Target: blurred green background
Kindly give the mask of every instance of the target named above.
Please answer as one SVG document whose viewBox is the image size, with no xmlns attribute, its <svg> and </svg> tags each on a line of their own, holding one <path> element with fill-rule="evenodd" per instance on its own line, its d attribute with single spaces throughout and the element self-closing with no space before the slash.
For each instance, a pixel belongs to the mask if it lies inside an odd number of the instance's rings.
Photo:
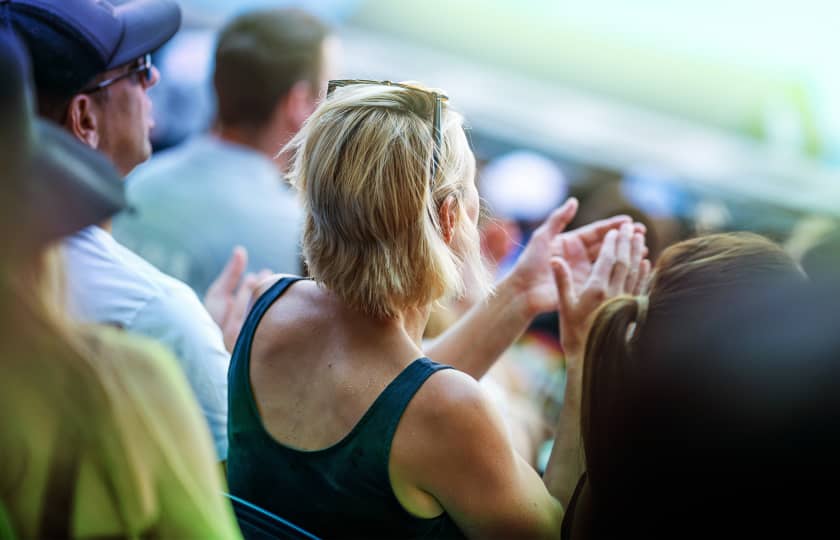
<svg viewBox="0 0 840 540">
<path fill-rule="evenodd" d="M 835 59 L 839 44 L 836 29 L 840 16 L 840 2 L 823 0 L 781 1 L 739 0 L 676 1 L 658 0 L 592 0 L 585 2 L 546 0 L 507 1 L 503 0 L 367 0 L 360 3 L 348 22 L 371 31 L 395 35 L 500 69 L 626 101 L 739 132 L 753 138 L 791 147 L 809 155 L 836 159 L 840 122 L 840 67 Z"/>
</svg>

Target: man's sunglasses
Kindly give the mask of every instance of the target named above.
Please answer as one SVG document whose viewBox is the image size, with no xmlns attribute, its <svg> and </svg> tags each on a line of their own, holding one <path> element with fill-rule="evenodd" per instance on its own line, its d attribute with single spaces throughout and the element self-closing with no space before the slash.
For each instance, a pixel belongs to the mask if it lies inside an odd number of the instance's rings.
<svg viewBox="0 0 840 540">
<path fill-rule="evenodd" d="M 442 105 L 444 101 L 448 101 L 448 96 L 442 93 L 406 83 L 401 83 L 389 81 L 362 80 L 360 79 L 345 79 L 341 80 L 333 80 L 329 81 L 327 91 L 328 98 L 336 88 L 354 85 L 380 85 L 398 87 L 417 92 L 430 96 L 434 99 L 432 124 L 433 130 L 433 155 L 430 167 L 430 189 L 434 189 L 436 174 L 440 164 L 442 144 L 441 118 L 442 114 Z"/>
<path fill-rule="evenodd" d="M 96 92 L 108 87 L 122 80 L 139 74 L 146 83 L 151 82 L 153 76 L 152 71 L 152 63 L 150 54 L 146 54 L 138 59 L 131 65 L 127 71 L 115 77 L 108 79 L 82 91 L 79 93 L 88 94 Z"/>
</svg>

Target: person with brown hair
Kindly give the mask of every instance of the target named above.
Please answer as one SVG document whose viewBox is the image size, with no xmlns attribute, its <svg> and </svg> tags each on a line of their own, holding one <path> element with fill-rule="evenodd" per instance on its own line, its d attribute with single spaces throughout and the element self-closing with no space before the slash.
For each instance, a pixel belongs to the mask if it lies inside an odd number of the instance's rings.
<svg viewBox="0 0 840 540">
<path fill-rule="evenodd" d="M 81 325 L 70 321 L 63 309 L 62 259 L 57 246 L 62 237 L 108 218 L 125 205 L 122 181 L 114 167 L 100 154 L 82 145 L 59 127 L 34 118 L 28 80 L 29 66 L 22 43 L 4 28 L 0 32 L 0 153 L 4 167 L 0 177 L 0 224 L 5 231 L 0 252 L 0 428 L 0 538 L 92 538 L 97 537 L 240 538 L 231 509 L 222 496 L 223 483 L 210 438 L 193 395 L 172 354 L 152 342 L 112 328 Z"/>
<path fill-rule="evenodd" d="M 628 537 L 661 538 L 709 538 L 725 533 L 750 535 L 792 522 L 786 512 L 791 506 L 782 483 L 798 465 L 784 449 L 801 443 L 793 418 L 810 421 L 804 407 L 813 378 L 792 382 L 785 373 L 814 373 L 812 346 L 825 340 L 816 337 L 826 325 L 814 317 L 816 304 L 798 304 L 804 299 L 805 275 L 779 245 L 752 233 L 732 233 L 705 236 L 677 243 L 663 251 L 643 295 L 618 297 L 601 306 L 587 335 L 579 331 L 570 336 L 579 345 L 569 349 L 583 361 L 581 425 L 586 470 L 573 496 L 564 524 L 564 538 L 577 539 Z M 763 515 L 775 505 L 786 515 L 770 518 Z M 780 495 L 787 501 L 776 504 Z M 757 513 L 749 507 L 758 503 Z"/>
<path fill-rule="evenodd" d="M 234 246 L 241 245 L 247 250 L 250 270 L 256 273 L 265 268 L 281 273 L 300 273 L 302 267 L 300 249 L 303 215 L 299 200 L 284 178 L 288 165 L 286 156 L 276 155 L 300 128 L 323 94 L 336 60 L 338 41 L 326 24 L 303 10 L 287 8 L 264 8 L 243 13 L 227 23 L 219 32 L 215 53 L 213 80 L 218 108 L 213 132 L 198 136 L 177 147 L 162 152 L 128 179 L 127 194 L 136 212 L 119 215 L 114 228 L 116 238 L 166 272 L 184 281 L 202 296 L 224 266 Z"/>
<path fill-rule="evenodd" d="M 644 238 L 627 218 L 619 217 L 563 234 L 578 205 L 570 199 L 535 232 L 510 276 L 492 289 L 481 260 L 477 226 L 479 203 L 475 180 L 475 161 L 459 115 L 442 92 L 407 83 L 344 80 L 330 82 L 331 91 L 290 144 L 293 159 L 290 178 L 301 192 L 306 213 L 302 248 L 313 279 L 285 277 L 265 286 L 249 316 L 234 350 L 230 373 L 230 454 L 227 473 L 231 492 L 324 537 L 367 538 L 557 538 L 565 504 L 577 478 L 575 443 L 558 443 L 544 479 L 515 452 L 501 417 L 477 381 L 539 312 L 557 308 L 557 291 L 549 263 L 553 254 L 563 254 L 581 296 L 602 299 L 609 293 L 633 292 L 643 277 Z M 437 341 L 423 350 L 422 336 L 432 305 L 443 298 L 464 294 L 466 282 L 485 297 Z M 578 410 L 573 389 L 566 414 L 573 418 Z M 577 432 L 561 429 L 560 438 Z"/>
</svg>

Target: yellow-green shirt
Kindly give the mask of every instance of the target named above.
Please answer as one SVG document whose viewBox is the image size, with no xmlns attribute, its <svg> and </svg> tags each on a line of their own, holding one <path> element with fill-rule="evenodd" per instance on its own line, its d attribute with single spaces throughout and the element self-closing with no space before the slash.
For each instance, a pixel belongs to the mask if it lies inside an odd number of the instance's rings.
<svg viewBox="0 0 840 540">
<path fill-rule="evenodd" d="M 135 539 L 146 535 L 164 538 L 241 538 L 231 507 L 223 497 L 224 483 L 208 430 L 184 377 L 170 353 L 154 343 L 111 328 L 83 329 L 87 363 L 81 370 L 58 358 L 0 358 L 0 531 L 0 538 L 31 538 L 41 536 L 40 527 L 47 508 L 43 508 L 49 479 L 65 460 L 77 464 L 72 473 L 72 515 L 69 527 L 73 537 L 116 536 Z"/>
</svg>

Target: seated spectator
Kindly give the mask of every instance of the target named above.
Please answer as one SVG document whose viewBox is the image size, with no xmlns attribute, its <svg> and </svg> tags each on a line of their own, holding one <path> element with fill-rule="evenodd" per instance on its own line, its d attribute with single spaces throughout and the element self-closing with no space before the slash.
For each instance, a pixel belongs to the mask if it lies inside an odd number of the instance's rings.
<svg viewBox="0 0 840 540">
<path fill-rule="evenodd" d="M 837 419 L 837 326 L 811 294 L 807 294 L 804 273 L 779 246 L 755 234 L 739 233 L 701 237 L 676 244 L 662 252 L 645 295 L 613 299 L 598 311 L 586 342 L 583 376 L 582 431 L 586 468 L 564 522 L 564 538 L 656 538 L 771 537 L 798 537 L 828 515 L 814 510 L 822 505 L 812 494 L 813 485 L 802 466 L 821 474 L 829 469 L 809 463 L 821 444 L 837 439 L 837 428 L 823 422 Z"/>
<path fill-rule="evenodd" d="M 26 79 L 29 68 L 21 42 L 5 29 L 0 31 L 0 154 L 3 165 L 0 186 L 0 225 L 4 231 L 0 260 L 0 410 L 0 538 L 239 538 L 232 511 L 222 496 L 223 483 L 211 441 L 197 405 L 173 357 L 157 345 L 112 328 L 76 326 L 62 312 L 61 270 L 62 260 L 56 248 L 59 238 L 106 219 L 124 205 L 122 180 L 107 159 L 82 145 L 59 128 L 33 119 Z"/>
<path fill-rule="evenodd" d="M 32 55 L 39 115 L 60 125 L 80 141 L 104 154 L 124 176 L 150 156 L 149 130 L 152 123 L 148 90 L 156 84 L 160 74 L 150 62 L 150 53 L 165 42 L 180 28 L 181 10 L 173 0 L 124 0 L 116 6 L 104 0 L 14 0 L 0 3 L 5 16 L 20 35 Z M 174 352 L 198 399 L 214 439 L 220 461 L 227 458 L 227 411 L 226 376 L 229 359 L 223 334 L 194 293 L 186 285 L 161 272 L 116 241 L 110 233 L 111 217 L 100 223 L 93 223 L 69 237 L 63 243 L 70 315 L 78 320 L 111 325 L 157 340 Z M 215 288 L 222 298 L 213 303 L 222 307 L 215 320 L 223 324 L 231 344 L 241 325 L 226 315 L 232 305 L 230 288 Z"/>
<path fill-rule="evenodd" d="M 114 223 L 114 236 L 165 272 L 183 280 L 202 296 L 224 266 L 234 246 L 240 244 L 248 250 L 250 271 L 257 272 L 265 267 L 281 273 L 301 273 L 300 241 L 303 217 L 298 199 L 283 177 L 287 168 L 285 156 L 274 157 L 300 128 L 323 94 L 334 60 L 335 39 L 323 23 L 301 10 L 272 8 L 248 12 L 236 18 L 221 31 L 216 49 L 213 80 L 219 106 L 215 130 L 159 155 L 138 169 L 128 180 L 128 199 L 137 212 L 122 214 Z"/>
<path fill-rule="evenodd" d="M 801 263 L 804 270 L 813 280 L 821 282 L 833 282 L 840 279 L 840 231 L 835 229 L 817 242 L 802 256 Z"/>
<path fill-rule="evenodd" d="M 822 216 L 806 216 L 797 223 L 785 244 L 785 248 L 792 257 L 799 262 L 806 273 L 812 280 L 819 282 L 831 282 L 840 279 L 840 232 L 837 220 Z"/>
<path fill-rule="evenodd" d="M 549 261 L 560 239 L 582 248 L 565 263 L 578 277 L 576 294 L 601 298 L 609 281 L 612 294 L 635 289 L 641 261 L 644 241 L 626 218 L 599 223 L 583 231 L 560 234 L 577 209 L 574 199 L 561 207 L 534 233 L 510 275 L 426 351 L 421 349 L 422 336 L 433 302 L 464 291 L 465 282 L 486 293 L 489 281 L 480 259 L 475 162 L 458 113 L 448 107 L 445 95 L 413 85 L 356 81 L 331 81 L 329 94 L 289 146 L 294 158 L 290 176 L 303 195 L 306 214 L 302 249 L 314 280 L 286 277 L 269 286 L 251 311 L 233 353 L 230 375 L 230 449 L 228 477 L 232 492 L 324 537 L 380 538 L 557 538 L 565 503 L 577 478 L 578 432 L 563 429 L 544 480 L 514 451 L 501 418 L 477 381 L 538 313 L 557 305 L 557 292 Z M 576 417 L 578 389 L 571 389 L 566 415 Z"/>
</svg>

